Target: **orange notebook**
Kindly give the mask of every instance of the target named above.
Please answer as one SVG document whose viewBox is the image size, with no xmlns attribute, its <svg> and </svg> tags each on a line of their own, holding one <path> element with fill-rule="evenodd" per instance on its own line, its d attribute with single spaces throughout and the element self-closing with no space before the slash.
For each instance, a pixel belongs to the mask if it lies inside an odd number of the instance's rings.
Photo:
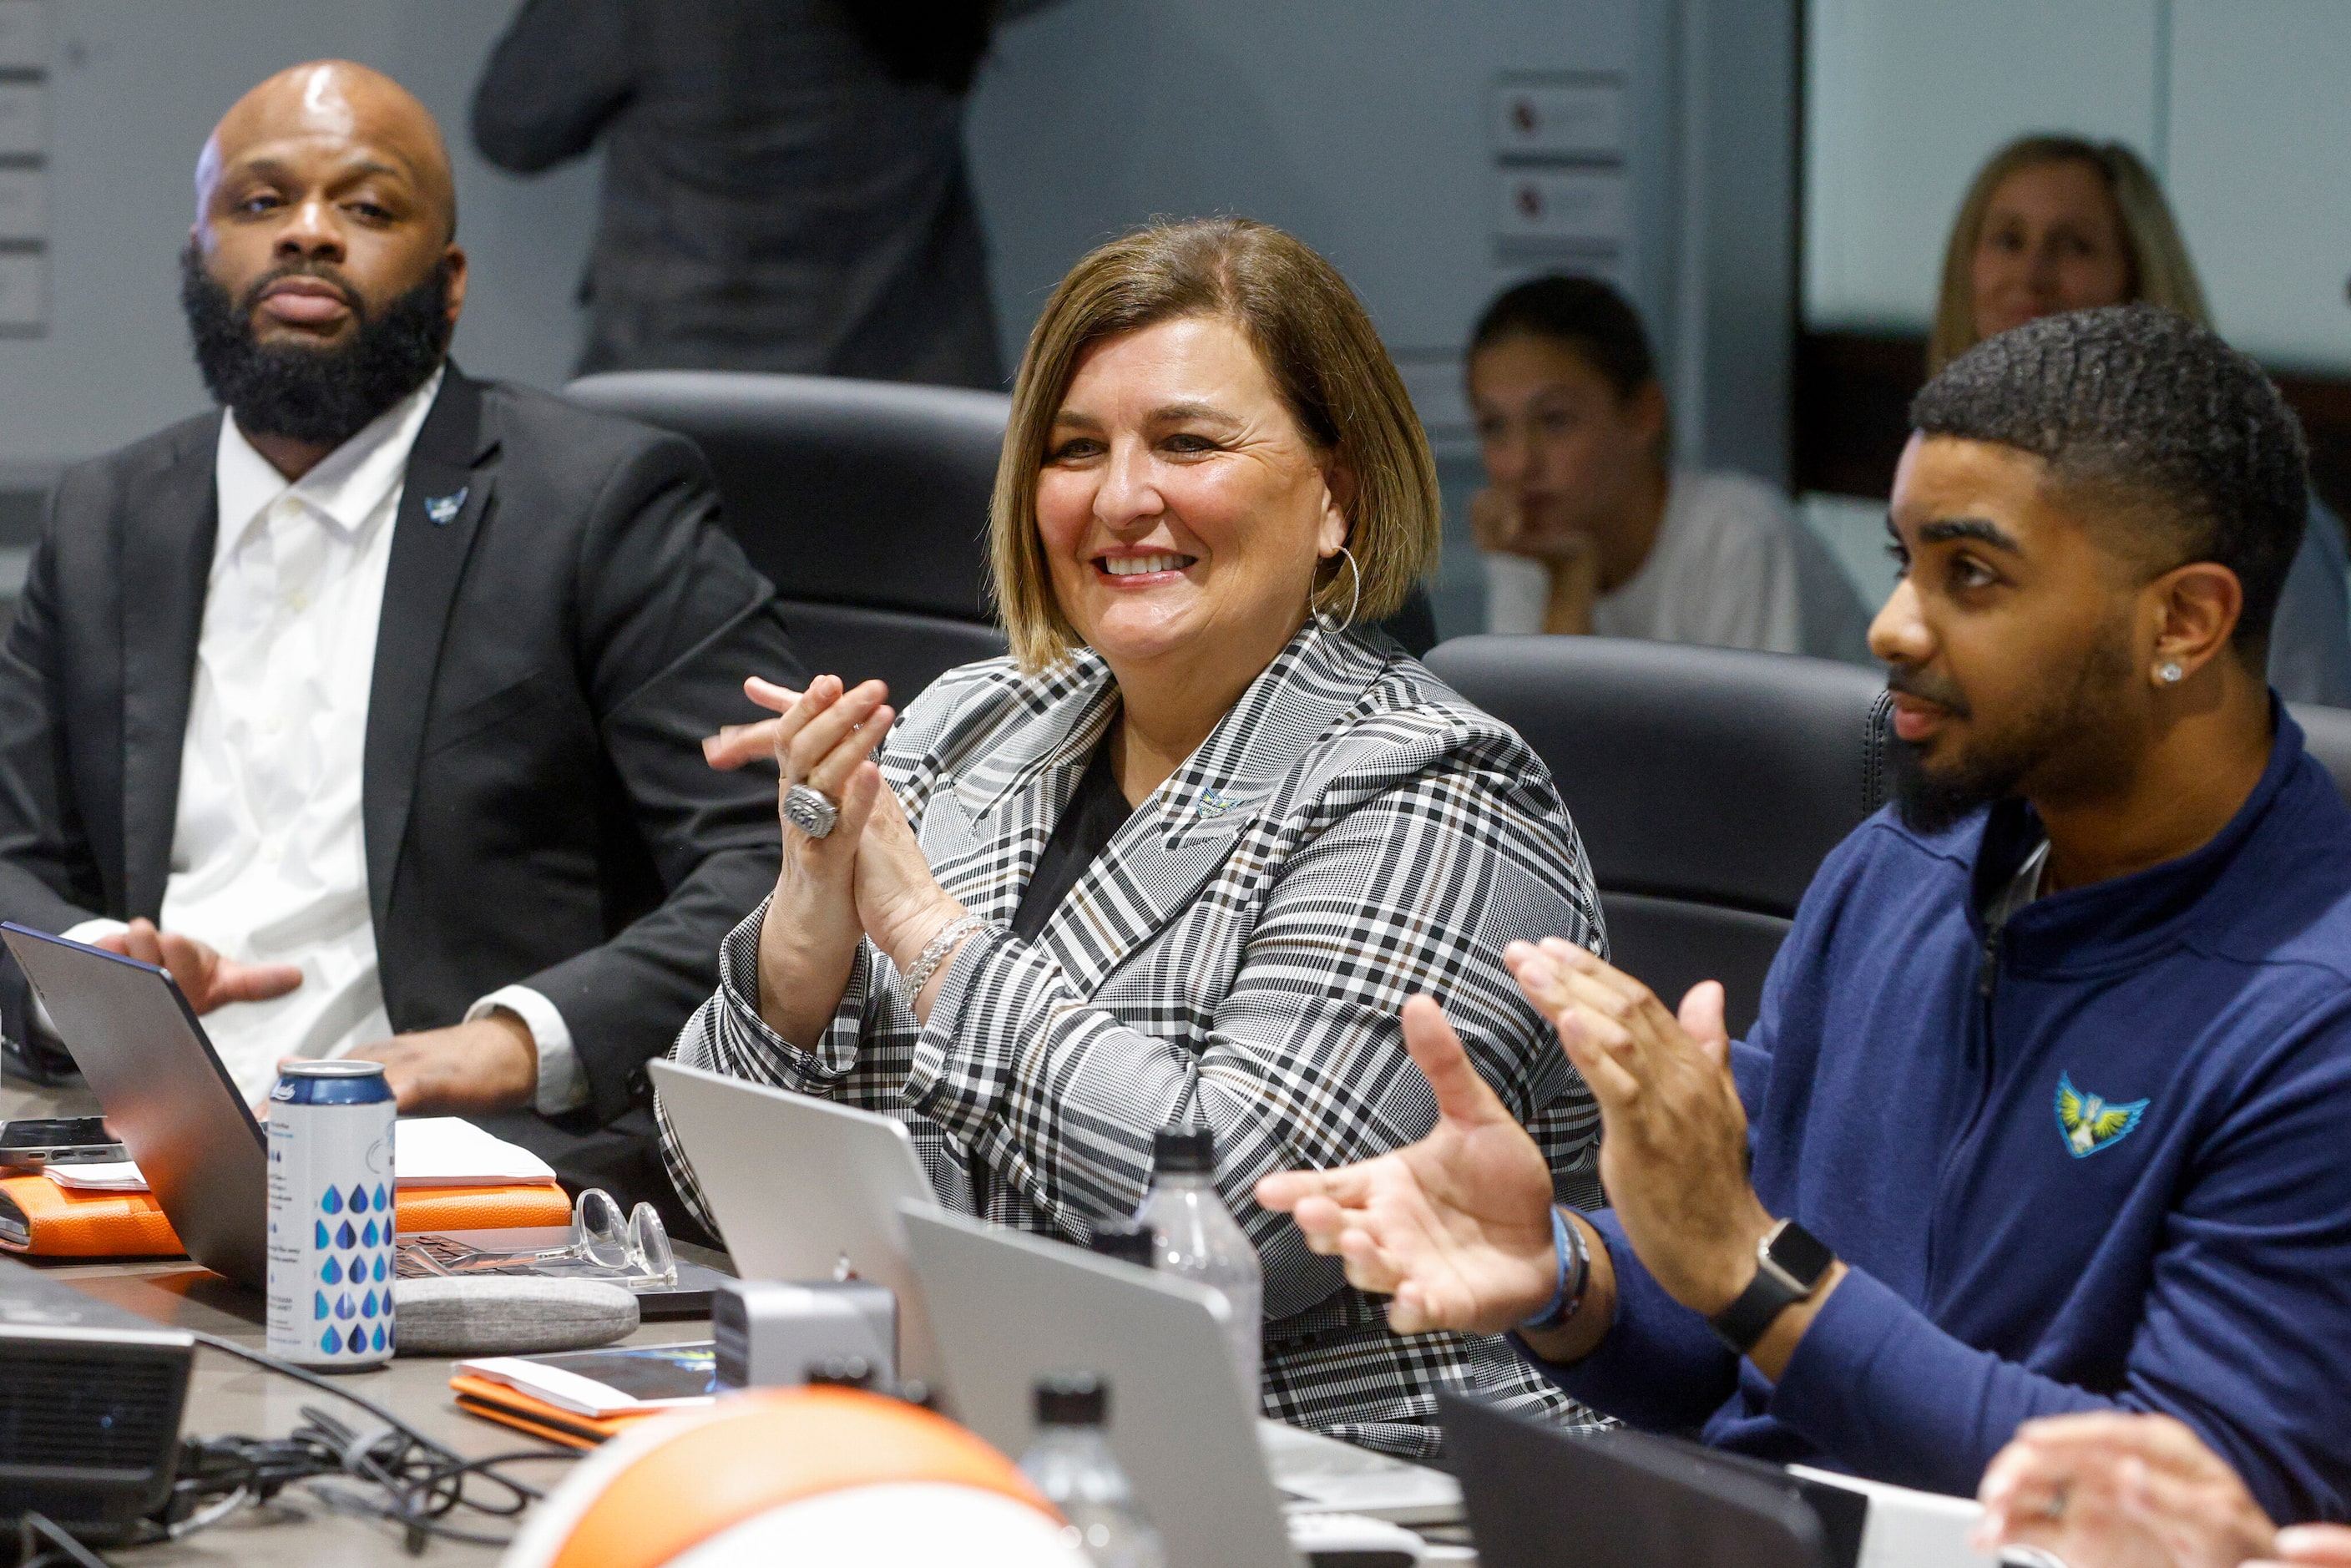
<svg viewBox="0 0 2351 1568">
<path fill-rule="evenodd" d="M 185 1250 L 152 1194 L 68 1191 L 40 1174 L 0 1177 L 0 1249 L 40 1257 L 170 1257 Z M 396 1188 L 394 1218 L 402 1232 L 569 1225 L 572 1203 L 559 1186 L 545 1183 L 492 1186 Z"/>
<path fill-rule="evenodd" d="M 515 1387 L 462 1373 L 449 1380 L 458 1407 L 472 1415 L 572 1448 L 590 1449 L 637 1422 L 653 1416 L 674 1413 L 667 1407 L 602 1416 L 585 1415 L 549 1404 Z"/>
</svg>

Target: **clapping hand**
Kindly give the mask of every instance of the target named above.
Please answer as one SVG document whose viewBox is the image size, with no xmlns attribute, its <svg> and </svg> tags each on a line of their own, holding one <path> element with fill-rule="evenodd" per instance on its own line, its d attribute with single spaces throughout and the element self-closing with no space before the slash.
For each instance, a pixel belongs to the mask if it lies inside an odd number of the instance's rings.
<svg viewBox="0 0 2351 1568">
<path fill-rule="evenodd" d="M 1325 1172 L 1290 1172 L 1269 1176 L 1257 1184 L 1256 1199 L 1269 1210 L 1290 1212 L 1312 1251 L 1343 1258 L 1350 1284 L 1392 1297 L 1388 1322 L 1400 1334 L 1447 1329 L 1486 1333 L 1503 1332 L 1541 1310 L 1555 1288 L 1557 1275 L 1552 1217 L 1552 1173 L 1541 1150 L 1476 1071 L 1436 1001 L 1423 995 L 1406 1003 L 1402 1019 L 1406 1049 L 1435 1092 L 1439 1116 L 1435 1129 L 1416 1144 L 1366 1162 Z"/>
<path fill-rule="evenodd" d="M 1719 1313 L 1741 1293 L 1755 1274 L 1757 1244 L 1773 1225 L 1747 1176 L 1747 1122 L 1729 1068 L 1722 988 L 1712 981 L 1692 988 L 1677 1017 L 1646 987 L 1581 947 L 1554 937 L 1539 944 L 1512 943 L 1503 956 L 1528 999 L 1554 1024 L 1570 1061 L 1583 1076 L 1602 1111 L 1601 1173 L 1604 1186 L 1638 1258 L 1677 1301 L 1707 1315 Z"/>
<path fill-rule="evenodd" d="M 937 885 L 904 813 L 873 758 L 895 717 L 881 681 L 849 687 L 837 676 L 819 675 L 800 693 L 754 677 L 745 683 L 747 696 L 779 717 L 725 728 L 704 741 L 705 757 L 715 768 L 737 768 L 764 755 L 774 758 L 780 770 L 778 809 L 796 785 L 815 789 L 838 809 L 831 831 L 817 838 L 784 818 L 785 852 L 776 892 L 761 931 L 761 1014 L 787 1040 L 807 1047 L 822 1031 L 847 981 L 861 932 L 904 970 L 932 936 L 964 912 L 961 905 Z"/>
</svg>

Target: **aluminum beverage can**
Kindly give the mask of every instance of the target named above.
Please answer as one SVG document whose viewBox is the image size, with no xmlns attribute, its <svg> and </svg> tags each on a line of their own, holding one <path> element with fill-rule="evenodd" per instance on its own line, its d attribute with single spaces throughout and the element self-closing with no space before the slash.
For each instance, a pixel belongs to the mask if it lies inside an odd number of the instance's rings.
<svg viewBox="0 0 2351 1568">
<path fill-rule="evenodd" d="M 271 1355 L 319 1369 L 356 1370 L 384 1364 L 395 1352 L 392 1291 L 395 1266 L 394 1095 L 378 1061 L 328 1060 L 287 1063 L 271 1092 L 268 1127 L 266 1344 Z"/>
</svg>

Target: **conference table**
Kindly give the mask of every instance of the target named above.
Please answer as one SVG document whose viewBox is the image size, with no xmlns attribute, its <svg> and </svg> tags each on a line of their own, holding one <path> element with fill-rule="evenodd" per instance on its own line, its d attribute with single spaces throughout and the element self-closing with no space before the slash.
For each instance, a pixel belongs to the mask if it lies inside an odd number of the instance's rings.
<svg viewBox="0 0 2351 1568">
<path fill-rule="evenodd" d="M 213 1564 L 247 1568 L 327 1564 L 358 1567 L 416 1562 L 451 1565 L 496 1563 L 497 1548 L 443 1540 L 430 1543 L 420 1559 L 407 1555 L 399 1529 L 381 1521 L 334 1511 L 299 1485 L 264 1507 L 243 1509 L 217 1524 L 179 1541 L 138 1548 L 104 1549 L 110 1558 L 128 1565 Z M 263 1298 L 184 1260 L 36 1262 L 46 1275 L 147 1319 L 264 1348 Z M 547 1488 L 560 1480 L 572 1452 L 465 1414 L 455 1406 L 448 1387 L 449 1358 L 397 1358 L 381 1371 L 339 1375 L 335 1383 L 385 1406 L 434 1439 L 468 1458 L 524 1449 L 549 1457 L 513 1467 L 516 1477 Z M 313 1404 L 352 1424 L 367 1417 L 313 1389 L 199 1346 L 183 1428 L 186 1435 L 283 1437 L 299 1424 L 301 1406 Z M 35 1086 L 12 1075 L 0 1082 L 0 1118 L 94 1115 L 98 1105 L 87 1092 Z M 661 1343 L 709 1338 L 706 1318 L 646 1322 L 623 1343 Z M 462 1511 L 449 1522 L 489 1536 L 508 1533 L 509 1522 Z M 683 1260 L 723 1268 L 724 1255 L 680 1243 L 676 1249 Z"/>
<path fill-rule="evenodd" d="M 437 1539 L 417 1558 L 406 1553 L 401 1530 L 386 1521 L 332 1510 L 307 1487 L 296 1485 L 265 1506 L 246 1508 L 180 1541 L 102 1551 L 127 1568 L 175 1564 L 253 1568 L 323 1564 L 360 1568 L 416 1562 L 450 1565 L 496 1563 L 499 1548 Z M 28 1260 L 47 1276 L 155 1322 L 210 1333 L 258 1350 L 265 1348 L 264 1298 L 183 1259 L 85 1261 Z M 574 1452 L 463 1413 L 448 1389 L 449 1357 L 397 1358 L 380 1371 L 339 1375 L 334 1382 L 384 1406 L 429 1437 L 467 1458 L 526 1450 L 548 1457 L 512 1467 L 512 1475 L 545 1489 L 559 1482 Z M 183 1425 L 183 1435 L 282 1437 L 300 1423 L 302 1406 L 316 1406 L 350 1423 L 366 1420 L 363 1414 L 301 1384 L 199 1345 Z M 0 1079 L 0 1119 L 97 1114 L 99 1106 L 88 1091 L 35 1086 L 11 1073 Z M 622 1343 L 666 1343 L 710 1338 L 707 1318 L 646 1322 Z M 485 1535 L 504 1536 L 513 1528 L 509 1521 L 460 1511 L 447 1522 Z M 681 1260 L 732 1271 L 724 1254 L 680 1242 L 674 1245 Z M 1432 1531 L 1430 1540 L 1456 1542 L 1444 1561 L 1475 1568 L 1461 1531 Z M 481 1487 L 480 1496 L 497 1498 L 496 1488 Z"/>
</svg>

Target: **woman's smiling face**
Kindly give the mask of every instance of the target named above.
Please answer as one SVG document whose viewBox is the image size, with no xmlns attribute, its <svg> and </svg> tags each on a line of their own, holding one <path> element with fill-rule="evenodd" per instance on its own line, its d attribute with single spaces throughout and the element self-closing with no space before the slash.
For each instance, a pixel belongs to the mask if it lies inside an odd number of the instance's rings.
<svg viewBox="0 0 2351 1568">
<path fill-rule="evenodd" d="M 1223 318 L 1198 316 L 1168 320 L 1100 341 L 1084 351 L 1054 419 L 1038 483 L 1038 522 L 1055 595 L 1076 633 L 1117 671 L 1162 660 L 1188 666 L 1251 661 L 1249 674 L 1268 664 L 1304 621 L 1317 565 L 1346 542 L 1345 474 L 1300 430 L 1244 334 Z"/>
</svg>

